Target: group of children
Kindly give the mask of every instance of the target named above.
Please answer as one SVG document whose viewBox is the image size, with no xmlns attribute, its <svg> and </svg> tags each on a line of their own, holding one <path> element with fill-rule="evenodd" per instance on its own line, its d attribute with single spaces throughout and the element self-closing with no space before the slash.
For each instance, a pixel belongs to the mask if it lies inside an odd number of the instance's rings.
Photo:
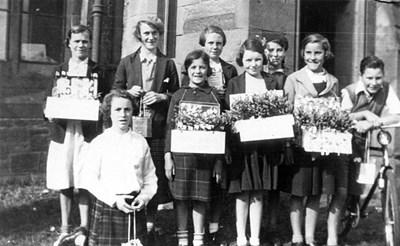
<svg viewBox="0 0 400 246">
<path fill-rule="evenodd" d="M 204 245 L 205 227 L 209 230 L 209 241 L 214 245 L 229 245 L 218 233 L 220 219 L 228 192 L 236 197 L 236 222 L 237 240 L 230 245 L 261 245 L 260 238 L 264 196 L 267 191 L 271 232 L 270 245 L 282 245 L 279 236 L 277 217 L 280 191 L 290 193 L 290 217 L 293 234 L 291 246 L 317 245 L 314 238 L 321 194 L 331 194 L 327 224 L 328 229 L 327 246 L 338 245 L 338 224 L 348 191 L 357 185 L 353 176 L 352 161 L 354 157 L 332 155 L 324 156 L 315 155 L 288 141 L 266 141 L 242 143 L 233 136 L 228 143 L 227 154 L 212 156 L 171 152 L 171 130 L 175 129 L 175 108 L 183 102 L 207 103 L 219 107 L 221 111 L 229 109 L 230 95 L 241 93 L 260 93 L 270 90 L 283 90 L 291 106 L 295 107 L 298 96 L 323 97 L 337 96 L 338 79 L 326 71 L 323 66 L 325 61 L 333 57 L 328 40 L 320 34 L 310 34 L 301 42 L 301 54 L 305 67 L 289 75 L 284 65 L 288 42 L 283 35 L 270 34 L 265 37 L 248 39 L 241 46 L 236 57 L 236 63 L 245 70 L 239 77 L 235 67 L 219 58 L 227 41 L 223 30 L 216 26 L 208 26 L 200 35 L 199 43 L 203 48 L 189 53 L 184 62 L 182 82 L 180 88 L 177 70 L 173 61 L 162 54 L 157 47 L 164 29 L 159 18 L 149 17 L 138 22 L 134 35 L 143 44 L 136 52 L 122 59 L 118 67 L 112 92 L 99 78 L 102 105 L 101 109 L 103 120 L 96 122 L 50 119 L 53 128 L 48 160 L 48 188 L 61 190 L 60 198 L 62 219 L 61 233 L 54 245 L 61 245 L 81 235 L 87 236 L 88 245 L 119 245 L 127 241 L 128 214 L 135 211 L 138 237 L 144 245 L 156 245 L 157 230 L 154 221 L 157 205 L 169 201 L 172 194 L 176 213 L 178 246 L 187 246 L 191 237 L 193 246 Z M 370 56 L 363 59 L 360 68 L 360 81 L 343 89 L 343 109 L 349 111 L 351 118 L 357 121 L 355 127 L 360 136 L 357 141 L 365 140 L 364 132 L 379 126 L 400 121 L 400 103 L 393 89 L 384 80 L 384 64 L 378 57 Z M 73 27 L 68 37 L 72 56 L 65 71 L 79 67 L 83 72 L 95 68 L 88 56 L 91 41 L 90 32 L 85 26 Z M 132 117 L 138 109 L 138 99 L 146 106 L 152 121 L 152 136 L 144 138 L 131 130 Z M 71 234 L 69 224 L 73 187 L 79 188 L 81 225 Z M 188 222 L 190 214 L 193 219 L 193 236 L 189 237 Z M 92 215 L 89 221 L 89 202 L 93 194 Z M 249 218 L 250 236 L 246 236 L 246 226 Z M 104 125 L 105 130 L 99 129 L 99 124 Z M 304 222 L 305 234 L 301 233 Z M 210 210 L 206 217 L 208 203 Z"/>
</svg>

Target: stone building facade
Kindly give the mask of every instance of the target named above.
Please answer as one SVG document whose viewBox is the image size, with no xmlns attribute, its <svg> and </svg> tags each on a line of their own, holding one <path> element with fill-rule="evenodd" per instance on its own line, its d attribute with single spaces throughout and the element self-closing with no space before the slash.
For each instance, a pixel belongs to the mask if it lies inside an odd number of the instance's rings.
<svg viewBox="0 0 400 246">
<path fill-rule="evenodd" d="M 290 71 L 295 71 L 303 66 L 299 58 L 299 42 L 307 33 L 318 32 L 324 34 L 331 42 L 335 58 L 326 64 L 328 71 L 339 78 L 341 88 L 355 81 L 358 75 L 358 65 L 363 56 L 374 54 L 382 58 L 386 64 L 386 77 L 400 96 L 400 87 L 398 83 L 400 76 L 400 29 L 400 5 L 373 0 L 84 0 L 80 1 L 62 0 L 62 20 L 61 41 L 70 25 L 80 23 L 92 26 L 97 32 L 95 49 L 92 56 L 101 64 L 106 67 L 109 83 L 112 83 L 116 67 L 120 59 L 136 50 L 139 44 L 133 35 L 134 25 L 143 15 L 156 15 L 164 21 L 166 29 L 160 49 L 175 60 L 177 67 L 181 66 L 188 51 L 199 48 L 198 39 L 200 33 L 206 25 L 213 24 L 223 28 L 227 36 L 227 43 L 222 54 L 224 60 L 234 63 L 237 49 L 246 38 L 270 32 L 280 32 L 285 34 L 289 41 L 286 65 Z M 21 44 L 27 35 L 25 26 L 26 16 L 35 17 L 43 4 L 56 2 L 51 0 L 2 0 L 8 4 L 0 4 L 0 21 L 5 21 L 1 17 L 2 12 L 6 15 L 6 37 L 0 39 L 0 180 L 31 175 L 44 175 L 48 143 L 48 130 L 42 119 L 42 105 L 45 87 L 52 77 L 52 68 L 56 64 L 50 62 L 24 61 L 21 57 L 22 48 Z M 58 62 L 68 59 L 68 50 L 61 45 L 59 49 L 61 56 Z M 43 32 L 43 30 L 31 28 L 28 33 Z M 400 148 L 400 140 L 394 142 L 397 152 Z M 27 2 L 32 5 L 25 10 Z M 399 131 L 393 139 L 398 139 Z M 41 3 L 40 7 L 31 7 Z M 1 55 L 3 46 L 5 55 Z"/>
</svg>

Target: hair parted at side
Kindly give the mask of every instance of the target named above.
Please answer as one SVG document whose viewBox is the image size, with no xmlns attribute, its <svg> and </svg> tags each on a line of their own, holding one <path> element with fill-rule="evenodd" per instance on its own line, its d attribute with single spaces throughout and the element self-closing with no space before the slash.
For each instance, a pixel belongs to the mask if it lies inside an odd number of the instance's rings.
<svg viewBox="0 0 400 246">
<path fill-rule="evenodd" d="M 136 27 L 135 25 L 134 36 L 141 42 L 142 42 L 141 38 L 140 33 L 141 24 L 144 23 L 157 30 L 160 36 L 163 35 L 164 31 L 164 25 L 162 21 L 156 16 L 146 16 L 137 22 Z"/>
<path fill-rule="evenodd" d="M 199 39 L 199 44 L 204 47 L 207 37 L 208 34 L 214 33 L 218 34 L 222 37 L 223 41 L 223 46 L 225 46 L 226 42 L 226 36 L 224 32 L 220 27 L 212 25 L 208 25 L 201 33 Z"/>
<path fill-rule="evenodd" d="M 89 38 L 91 42 L 92 40 L 92 31 L 88 26 L 80 25 L 73 25 L 69 31 L 68 30 L 66 41 L 65 39 L 66 48 L 67 46 L 69 49 L 69 45 L 72 34 L 76 34 L 86 32 L 90 33 L 89 34 Z"/>
<path fill-rule="evenodd" d="M 104 127 L 108 128 L 112 126 L 111 115 L 111 106 L 113 98 L 124 98 L 130 100 L 132 104 L 132 108 L 134 113 L 134 115 L 136 115 L 138 110 L 137 106 L 135 102 L 135 99 L 128 91 L 120 89 L 113 89 L 105 96 L 101 105 L 100 110 L 102 114 Z"/>
<path fill-rule="evenodd" d="M 236 57 L 236 61 L 239 66 L 243 66 L 243 57 L 246 50 L 260 53 L 262 55 L 263 61 L 263 65 L 266 65 L 267 63 L 267 59 L 264 52 L 264 48 L 262 44 L 258 39 L 254 38 L 249 38 L 251 39 L 248 39 L 241 45 L 239 49 Z"/>
<path fill-rule="evenodd" d="M 361 75 L 364 74 L 364 73 L 367 68 L 380 69 L 381 69 L 384 74 L 384 65 L 385 67 L 383 60 L 382 60 L 376 56 L 367 56 L 363 58 L 360 63 L 360 73 Z"/>
<path fill-rule="evenodd" d="M 304 58 L 304 53 L 306 45 L 310 43 L 319 43 L 322 45 L 324 52 L 325 50 L 324 59 L 327 60 L 333 58 L 334 56 L 333 52 L 331 50 L 331 46 L 327 38 L 322 35 L 317 33 L 307 35 L 302 41 L 301 44 L 301 57 Z"/>
<path fill-rule="evenodd" d="M 212 71 L 210 65 L 210 60 L 209 55 L 202 50 L 196 49 L 198 50 L 194 50 L 189 53 L 188 54 L 185 59 L 184 64 L 186 75 L 188 75 L 188 69 L 193 62 L 193 61 L 201 58 L 207 67 L 207 77 L 211 76 L 212 75 Z"/>
</svg>

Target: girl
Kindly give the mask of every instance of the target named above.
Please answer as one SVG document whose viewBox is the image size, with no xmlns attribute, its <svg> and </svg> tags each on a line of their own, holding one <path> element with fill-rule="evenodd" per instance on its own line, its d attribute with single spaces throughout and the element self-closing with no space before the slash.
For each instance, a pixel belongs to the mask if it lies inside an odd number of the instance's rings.
<svg viewBox="0 0 400 246">
<path fill-rule="evenodd" d="M 82 235 L 86 237 L 88 227 L 89 215 L 89 204 L 90 196 L 86 190 L 79 187 L 79 179 L 81 167 L 77 162 L 88 143 L 101 132 L 102 125 L 101 121 L 88 121 L 61 119 L 55 119 L 45 118 L 50 122 L 49 126 L 50 130 L 51 140 L 49 147 L 46 171 L 46 177 L 47 187 L 50 189 L 60 190 L 61 226 L 61 233 L 53 245 L 57 246 L 67 242 L 73 241 L 77 236 Z M 98 87 L 98 92 L 102 99 L 109 89 L 99 66 L 89 58 L 92 38 L 91 30 L 87 26 L 77 25 L 71 28 L 67 35 L 66 46 L 71 50 L 71 57 L 69 61 L 60 65 L 55 69 L 60 73 L 67 72 L 76 76 L 87 77 L 94 73 L 99 74 Z M 80 226 L 70 232 L 70 218 L 74 195 L 74 188 L 79 188 L 79 202 Z M 53 80 L 47 91 L 47 96 L 51 96 L 53 87 Z"/>
<path fill-rule="evenodd" d="M 237 141 L 235 145 L 230 146 L 232 155 L 233 166 L 230 168 L 231 172 L 229 192 L 237 194 L 236 201 L 236 215 L 237 245 L 247 245 L 246 230 L 246 226 L 248 214 L 250 218 L 250 229 L 251 235 L 249 241 L 250 245 L 260 245 L 259 235 L 261 223 L 263 203 L 263 193 L 265 190 L 276 189 L 274 180 L 275 178 L 271 168 L 271 163 L 278 163 L 280 159 L 280 155 L 279 151 L 275 151 L 275 143 L 257 143 L 242 144 Z M 261 42 L 255 39 L 248 39 L 242 45 L 239 50 L 236 60 L 237 64 L 244 67 L 245 72 L 239 76 L 229 81 L 226 96 L 226 100 L 229 105 L 229 97 L 231 94 L 244 93 L 256 93 L 265 92 L 266 90 L 279 89 L 277 84 L 273 77 L 262 71 L 263 67 L 267 62 Z"/>
<path fill-rule="evenodd" d="M 105 98 L 101 108 L 103 113 L 106 130 L 92 141 L 85 159 L 86 163 L 83 172 L 85 178 L 82 182 L 82 186 L 92 193 L 96 198 L 93 210 L 89 235 L 89 245 L 119 246 L 128 240 L 128 214 L 136 210 L 137 234 L 142 243 L 146 246 L 146 217 L 143 209 L 157 191 L 157 178 L 155 174 L 155 169 L 146 140 L 140 135 L 132 131 L 130 126 L 134 109 L 133 98 L 127 91 L 112 90 Z"/>
<path fill-rule="evenodd" d="M 170 180 L 170 187 L 175 203 L 176 214 L 178 223 L 178 245 L 183 246 L 188 245 L 188 221 L 189 211 L 192 205 L 192 212 L 194 228 L 193 246 L 198 246 L 203 245 L 205 215 L 207 203 L 211 201 L 211 182 L 214 174 L 219 181 L 221 174 L 222 163 L 221 158 L 198 155 L 178 153 L 171 153 L 171 130 L 175 128 L 174 115 L 175 117 L 175 109 L 180 103 L 185 101 L 211 103 L 220 106 L 221 102 L 216 89 L 209 86 L 206 82 L 207 78 L 211 73 L 209 57 L 204 51 L 196 50 L 189 53 L 186 58 L 184 64 L 186 71 L 190 81 L 188 85 L 181 88 L 173 94 L 168 114 L 168 121 L 165 154 L 165 170 L 167 178 Z M 198 169 L 199 164 L 204 166 Z"/>
<path fill-rule="evenodd" d="M 347 181 L 347 167 L 346 162 L 342 156 L 333 155 L 316 157 L 297 146 L 293 146 L 294 164 L 292 167 L 293 177 L 290 191 L 291 195 L 291 209 L 290 216 L 293 233 L 292 241 L 292 245 L 304 245 L 301 229 L 301 224 L 304 207 L 303 202 L 305 198 L 305 237 L 306 245 L 316 245 L 314 235 L 318 213 L 321 193 L 334 194 L 329 205 L 328 226 L 328 234 L 327 245 L 337 245 L 337 228 L 339 221 L 340 210 L 342 207 L 346 197 Z M 327 72 L 323 67 L 325 61 L 333 57 L 328 40 L 323 36 L 319 34 L 311 34 L 304 38 L 301 44 L 301 55 L 306 65 L 300 70 L 289 75 L 285 83 L 284 89 L 289 101 L 292 106 L 296 107 L 296 98 L 300 96 L 323 97 L 330 97 L 334 96 L 338 82 L 337 78 Z"/>
<path fill-rule="evenodd" d="M 158 48 L 162 36 L 164 32 L 164 26 L 161 20 L 154 16 L 147 16 L 137 22 L 134 32 L 134 37 L 142 43 L 138 50 L 122 59 L 118 67 L 115 77 L 114 88 L 125 89 L 138 99 L 142 98 L 146 113 L 151 119 L 152 126 L 151 133 L 151 137 L 146 137 L 156 169 L 156 173 L 158 178 L 158 189 L 156 194 L 147 206 L 146 210 L 147 214 L 147 226 L 149 241 L 152 245 L 162 241 L 161 235 L 157 233 L 159 228 L 155 228 L 155 218 L 158 206 L 160 204 L 171 202 L 171 198 L 168 188 L 168 181 L 165 176 L 164 165 L 164 149 L 166 121 L 170 97 L 179 87 L 179 80 L 175 64 L 173 60 L 165 56 Z"/>
<path fill-rule="evenodd" d="M 267 64 L 264 68 L 264 71 L 273 76 L 276 81 L 277 81 L 279 89 L 283 89 L 283 86 L 288 74 L 288 70 L 285 66 L 285 57 L 289 46 L 287 38 L 283 34 L 270 33 L 265 37 L 261 40 L 265 43 L 264 48 L 264 52 L 267 58 Z M 278 211 L 280 195 L 280 186 L 284 186 L 284 182 L 285 178 L 279 177 L 283 175 L 287 175 L 286 171 L 288 166 L 281 166 L 275 165 L 273 168 L 275 173 L 279 173 L 278 177 L 278 189 L 268 191 L 268 208 L 267 210 L 269 214 L 270 233 L 268 234 L 271 236 L 270 240 L 272 245 L 276 246 L 281 244 L 278 228 Z"/>
</svg>

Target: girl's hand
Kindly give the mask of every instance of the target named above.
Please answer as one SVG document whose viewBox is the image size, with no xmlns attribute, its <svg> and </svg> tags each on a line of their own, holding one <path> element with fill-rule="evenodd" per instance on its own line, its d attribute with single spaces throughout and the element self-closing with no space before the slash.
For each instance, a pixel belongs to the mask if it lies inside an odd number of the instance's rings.
<svg viewBox="0 0 400 246">
<path fill-rule="evenodd" d="M 121 211 L 125 212 L 126 213 L 130 213 L 134 211 L 134 210 L 131 205 L 131 204 L 126 203 L 126 200 L 124 199 L 131 199 L 135 198 L 131 195 L 117 195 L 116 203 L 115 203 L 117 208 Z"/>
<path fill-rule="evenodd" d="M 173 181 L 175 175 L 175 171 L 174 162 L 172 158 L 171 152 L 166 152 L 164 156 L 165 164 L 165 174 L 169 181 Z"/>
<path fill-rule="evenodd" d="M 135 97 L 139 97 L 143 95 L 144 93 L 144 92 L 140 86 L 133 86 L 131 89 L 127 90 L 129 93 Z"/>
<path fill-rule="evenodd" d="M 149 105 L 163 101 L 167 99 L 167 96 L 163 94 L 150 91 L 145 94 L 143 98 L 143 102 L 145 105 Z"/>
<path fill-rule="evenodd" d="M 222 160 L 216 160 L 215 165 L 214 163 L 213 173 L 213 177 L 215 177 L 216 181 L 216 183 L 220 183 L 222 179 L 222 169 L 223 167 Z"/>
<path fill-rule="evenodd" d="M 135 198 L 131 206 L 133 210 L 138 211 L 142 210 L 145 207 L 145 203 L 142 199 L 137 197 L 138 198 Z"/>
</svg>

